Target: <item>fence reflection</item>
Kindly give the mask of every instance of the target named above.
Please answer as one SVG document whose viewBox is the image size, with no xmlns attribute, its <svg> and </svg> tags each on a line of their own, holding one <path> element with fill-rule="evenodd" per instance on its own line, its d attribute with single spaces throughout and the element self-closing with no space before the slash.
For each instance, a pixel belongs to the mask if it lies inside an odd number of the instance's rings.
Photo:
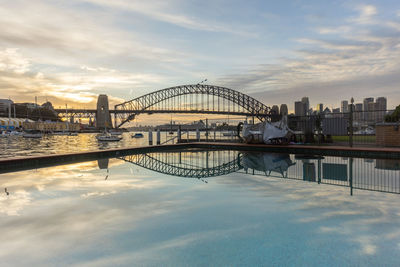
<svg viewBox="0 0 400 267">
<path fill-rule="evenodd" d="M 328 157 L 303 155 L 293 155 L 276 153 L 244 152 L 225 150 L 193 150 L 191 151 L 173 151 L 131 155 L 118 158 L 120 159 L 150 170 L 169 175 L 188 178 L 206 178 L 222 176 L 237 172 L 248 174 L 287 179 L 292 179 L 315 183 L 349 187 L 352 195 L 353 189 L 377 191 L 400 194 L 400 160 L 384 159 L 375 159 Z"/>
</svg>

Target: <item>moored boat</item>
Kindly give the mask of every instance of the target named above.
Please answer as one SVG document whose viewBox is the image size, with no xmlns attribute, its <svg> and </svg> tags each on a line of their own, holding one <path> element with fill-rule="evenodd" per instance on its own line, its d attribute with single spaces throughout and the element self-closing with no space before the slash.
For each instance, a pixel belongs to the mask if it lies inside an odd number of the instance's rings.
<svg viewBox="0 0 400 267">
<path fill-rule="evenodd" d="M 25 132 L 22 136 L 25 138 L 42 138 L 43 135 L 42 132 L 38 131 L 29 131 Z"/>
<path fill-rule="evenodd" d="M 130 137 L 134 138 L 143 138 L 144 137 L 142 133 L 136 133 Z"/>
<path fill-rule="evenodd" d="M 109 133 L 103 133 L 105 134 L 97 135 L 96 138 L 98 141 L 119 141 L 123 138 L 120 136 L 112 135 Z"/>
</svg>

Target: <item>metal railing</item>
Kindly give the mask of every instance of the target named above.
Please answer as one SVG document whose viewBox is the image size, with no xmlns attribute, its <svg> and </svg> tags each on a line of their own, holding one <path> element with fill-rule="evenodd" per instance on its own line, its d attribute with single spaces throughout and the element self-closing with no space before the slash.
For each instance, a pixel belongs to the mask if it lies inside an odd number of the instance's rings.
<svg viewBox="0 0 400 267">
<path fill-rule="evenodd" d="M 356 111 L 344 113 L 324 113 L 302 116 L 288 115 L 288 126 L 296 133 L 292 141 L 296 143 L 313 144 L 330 144 L 348 146 L 376 145 L 376 125 L 385 122 L 385 116 L 391 114 L 394 110 L 380 110 L 376 111 Z"/>
</svg>

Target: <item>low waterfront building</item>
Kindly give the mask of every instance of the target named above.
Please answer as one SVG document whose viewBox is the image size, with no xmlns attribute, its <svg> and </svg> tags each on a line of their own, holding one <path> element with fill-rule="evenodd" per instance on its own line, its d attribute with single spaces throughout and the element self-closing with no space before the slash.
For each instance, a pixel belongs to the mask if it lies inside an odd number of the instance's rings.
<svg viewBox="0 0 400 267">
<path fill-rule="evenodd" d="M 43 121 L 45 122 L 41 121 L 33 122 L 35 121 L 32 121 L 28 122 L 24 122 L 23 125 L 23 129 L 26 130 L 37 130 L 45 132 L 66 132 L 68 131 L 73 132 L 77 132 L 81 130 L 81 125 L 78 123 L 61 122 Z"/>
<path fill-rule="evenodd" d="M 29 122 L 33 122 L 32 120 L 28 120 L 20 118 L 16 118 L 0 117 L 0 129 L 4 130 L 9 129 L 13 129 L 20 128 L 22 127 L 24 122 L 28 121 Z"/>
</svg>

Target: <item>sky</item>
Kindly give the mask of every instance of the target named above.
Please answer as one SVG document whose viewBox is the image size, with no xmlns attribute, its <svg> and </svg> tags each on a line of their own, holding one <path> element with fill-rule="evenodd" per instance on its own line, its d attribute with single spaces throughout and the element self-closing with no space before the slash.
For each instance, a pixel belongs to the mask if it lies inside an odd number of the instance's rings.
<svg viewBox="0 0 400 267">
<path fill-rule="evenodd" d="M 48 1 L 44 0 L 10 1 L 0 0 L 0 98 L 10 98 L 16 102 L 33 102 L 36 95 L 40 104 L 49 99 L 56 107 L 62 106 L 94 108 L 98 94 L 108 94 L 111 106 L 153 91 L 177 85 L 198 83 L 206 78 L 208 84 L 227 87 L 250 95 L 270 106 L 285 103 L 293 110 L 293 102 L 307 95 L 313 108 L 320 102 L 329 107 L 340 107 L 340 101 L 354 97 L 356 102 L 362 102 L 363 97 L 388 97 L 388 108 L 395 108 L 400 102 L 400 1 L 284 1 L 178 0 L 158 1 L 88 0 Z"/>
</svg>

